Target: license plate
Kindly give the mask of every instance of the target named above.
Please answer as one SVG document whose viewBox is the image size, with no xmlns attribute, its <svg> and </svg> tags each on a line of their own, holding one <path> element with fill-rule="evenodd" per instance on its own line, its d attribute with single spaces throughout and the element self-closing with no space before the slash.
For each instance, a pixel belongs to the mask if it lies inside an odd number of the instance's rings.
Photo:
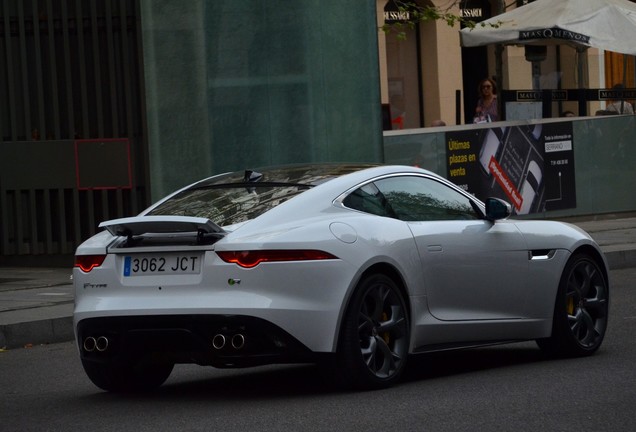
<svg viewBox="0 0 636 432">
<path fill-rule="evenodd" d="M 154 254 L 152 255 L 137 255 L 124 257 L 123 276 L 126 277 L 135 276 L 158 275 L 189 274 L 199 274 L 201 269 L 202 254 Z"/>
</svg>

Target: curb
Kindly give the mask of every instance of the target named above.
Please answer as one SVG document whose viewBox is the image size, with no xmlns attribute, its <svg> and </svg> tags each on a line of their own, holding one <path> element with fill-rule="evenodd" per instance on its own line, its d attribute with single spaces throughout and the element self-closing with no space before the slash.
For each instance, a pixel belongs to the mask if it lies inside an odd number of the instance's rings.
<svg viewBox="0 0 636 432">
<path fill-rule="evenodd" d="M 43 344 L 74 341 L 73 314 L 73 303 L 65 303 L 50 306 L 21 309 L 7 312 L 3 312 L 2 321 L 0 325 L 0 349 L 11 349 Z"/>
<path fill-rule="evenodd" d="M 636 249 L 622 249 L 624 250 L 610 251 L 604 252 L 608 265 L 610 270 L 614 270 L 628 268 L 636 266 Z"/>
<path fill-rule="evenodd" d="M 31 345 L 36 345 L 71 341 L 74 339 L 73 322 L 72 317 L 62 317 L 35 321 L 18 323 L 12 324 L 0 325 L 0 348 L 4 348 L 8 349 L 24 347 Z"/>
</svg>

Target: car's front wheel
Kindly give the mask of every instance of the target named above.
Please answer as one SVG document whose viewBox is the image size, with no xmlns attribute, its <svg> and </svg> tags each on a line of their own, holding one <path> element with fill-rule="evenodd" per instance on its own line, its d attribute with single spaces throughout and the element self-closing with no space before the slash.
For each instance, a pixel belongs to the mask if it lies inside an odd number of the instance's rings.
<svg viewBox="0 0 636 432">
<path fill-rule="evenodd" d="M 374 274 L 364 278 L 357 287 L 343 321 L 337 356 L 339 377 L 347 385 L 365 389 L 371 389 L 387 387 L 395 383 L 400 377 L 405 367 L 409 346 L 410 331 L 408 314 L 403 295 L 394 281 L 384 274 Z"/>
<path fill-rule="evenodd" d="M 162 385 L 167 379 L 171 373 L 174 366 L 172 363 L 153 363 L 138 361 L 115 362 L 113 361 L 99 362 L 88 360 L 82 360 L 82 364 L 87 375 L 96 386 L 104 390 L 114 392 L 140 392 L 152 390 Z"/>
<path fill-rule="evenodd" d="M 605 274 L 595 260 L 587 254 L 576 254 L 571 257 L 565 268 L 560 281 L 554 310 L 552 334 L 549 338 L 537 340 L 538 345 L 546 352 L 553 355 L 566 356 L 583 356 L 592 354 L 599 348 L 604 338 L 608 320 L 609 298 L 609 287 Z"/>
</svg>

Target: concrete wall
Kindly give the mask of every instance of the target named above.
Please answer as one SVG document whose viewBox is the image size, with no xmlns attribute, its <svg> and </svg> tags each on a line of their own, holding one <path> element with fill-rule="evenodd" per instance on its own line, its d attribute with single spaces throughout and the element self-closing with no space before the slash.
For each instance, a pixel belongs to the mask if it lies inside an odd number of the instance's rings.
<svg viewBox="0 0 636 432">
<path fill-rule="evenodd" d="M 190 182 L 216 173 L 276 164 L 334 161 L 378 161 L 382 159 L 380 86 L 379 86 L 376 1 L 372 0 L 283 1 L 279 0 L 216 1 L 141 0 L 151 184 L 153 201 Z"/>
</svg>

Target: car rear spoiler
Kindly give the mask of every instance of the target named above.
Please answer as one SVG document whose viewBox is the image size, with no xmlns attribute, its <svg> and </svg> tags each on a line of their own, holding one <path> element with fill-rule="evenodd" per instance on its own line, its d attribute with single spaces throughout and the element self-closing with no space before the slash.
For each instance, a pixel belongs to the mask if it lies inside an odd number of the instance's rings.
<svg viewBox="0 0 636 432">
<path fill-rule="evenodd" d="M 199 237 L 203 237 L 211 235 L 221 237 L 228 233 L 213 222 L 206 218 L 182 216 L 137 216 L 135 217 L 123 218 L 106 221 L 99 224 L 99 228 L 105 228 L 112 236 L 124 236 L 130 238 L 147 234 L 163 234 L 194 233 Z"/>
</svg>

